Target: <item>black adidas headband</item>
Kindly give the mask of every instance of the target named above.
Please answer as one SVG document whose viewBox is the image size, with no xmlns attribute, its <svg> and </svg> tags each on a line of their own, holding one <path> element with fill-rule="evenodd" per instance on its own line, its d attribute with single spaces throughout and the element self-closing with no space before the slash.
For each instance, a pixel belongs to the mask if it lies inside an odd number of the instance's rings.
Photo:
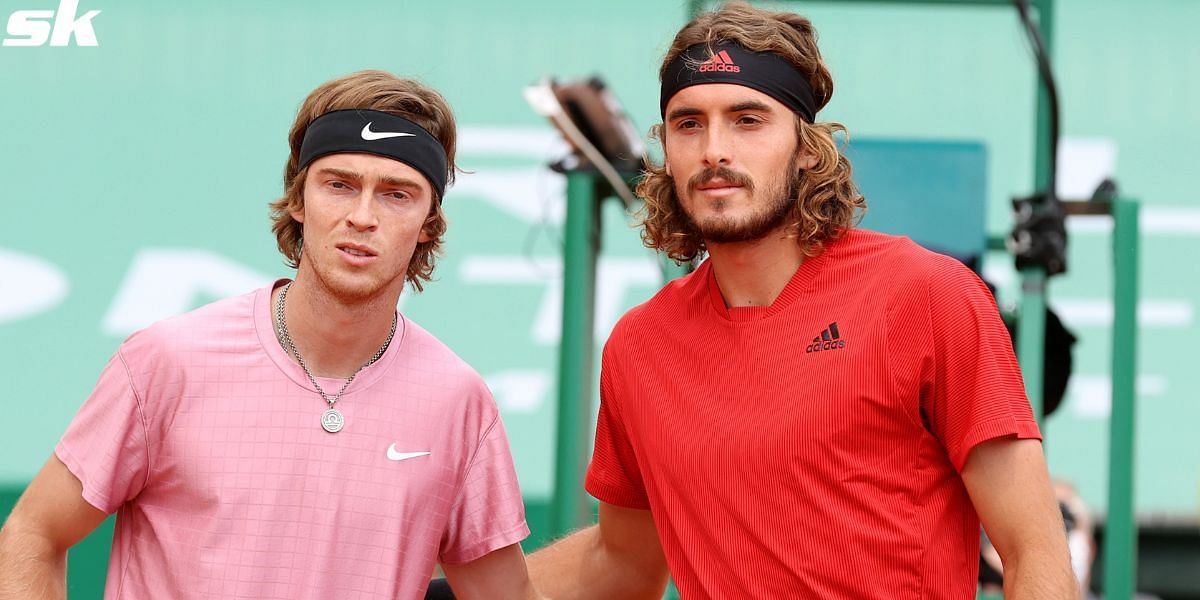
<svg viewBox="0 0 1200 600">
<path fill-rule="evenodd" d="M 433 135 L 413 122 L 393 114 L 367 109 L 347 109 L 328 112 L 315 119 L 306 130 L 299 154 L 299 170 L 307 167 L 313 160 L 326 155 L 343 152 L 372 154 L 396 160 L 412 167 L 422 174 L 432 185 L 435 199 L 441 201 L 447 182 L 447 159 L 445 149 Z"/>
<path fill-rule="evenodd" d="M 660 113 L 665 118 L 668 101 L 682 89 L 695 85 L 713 83 L 728 83 L 745 86 L 762 92 L 784 104 L 808 123 L 815 122 L 816 103 L 812 89 L 807 77 L 791 63 L 777 54 L 753 52 L 734 42 L 723 41 L 714 44 L 702 43 L 690 46 L 668 64 L 662 76 L 660 98 Z"/>
</svg>

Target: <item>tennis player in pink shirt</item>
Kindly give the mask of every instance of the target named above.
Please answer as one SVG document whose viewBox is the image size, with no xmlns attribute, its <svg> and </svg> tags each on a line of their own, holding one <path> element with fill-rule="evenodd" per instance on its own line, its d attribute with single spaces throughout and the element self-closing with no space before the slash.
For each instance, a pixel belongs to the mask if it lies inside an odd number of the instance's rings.
<svg viewBox="0 0 1200 600">
<path fill-rule="evenodd" d="M 494 401 L 479 375 L 434 337 L 395 310 L 406 282 L 418 290 L 430 279 L 446 225 L 440 203 L 455 174 L 455 119 L 442 96 L 422 84 L 379 71 L 363 71 L 321 85 L 302 104 L 292 129 L 282 197 L 270 206 L 279 248 L 298 273 L 266 288 L 215 303 L 136 332 L 120 346 L 48 461 L 18 502 L 0 534 L 0 598 L 63 598 L 67 550 L 114 512 L 117 516 L 105 598 L 422 598 L 438 562 L 460 598 L 536 598 L 519 544 L 529 533 L 506 436 Z"/>
</svg>

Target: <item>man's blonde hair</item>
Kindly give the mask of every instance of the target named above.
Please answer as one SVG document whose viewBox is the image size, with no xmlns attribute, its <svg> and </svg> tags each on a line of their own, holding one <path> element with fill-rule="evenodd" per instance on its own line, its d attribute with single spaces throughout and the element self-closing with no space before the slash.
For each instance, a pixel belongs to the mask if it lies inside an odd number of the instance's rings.
<svg viewBox="0 0 1200 600">
<path fill-rule="evenodd" d="M 315 119 L 328 112 L 346 109 L 370 109 L 400 116 L 422 127 L 435 137 L 445 150 L 447 158 L 447 185 L 453 183 L 457 167 L 455 163 L 456 123 L 448 104 L 438 92 L 416 81 L 400 78 L 388 72 L 377 70 L 363 70 L 322 84 L 307 97 L 299 109 L 289 135 L 290 153 L 284 172 L 284 196 L 270 203 L 270 213 L 278 247 L 290 267 L 298 268 L 303 249 L 303 225 L 294 219 L 291 213 L 304 209 L 304 184 L 308 168 L 300 169 L 298 162 L 301 145 L 308 127 Z M 409 264 L 405 279 L 418 291 L 431 279 L 447 224 L 441 205 L 442 200 L 434 189 L 434 198 L 423 230 L 432 238 L 429 242 L 418 243 Z"/>
</svg>

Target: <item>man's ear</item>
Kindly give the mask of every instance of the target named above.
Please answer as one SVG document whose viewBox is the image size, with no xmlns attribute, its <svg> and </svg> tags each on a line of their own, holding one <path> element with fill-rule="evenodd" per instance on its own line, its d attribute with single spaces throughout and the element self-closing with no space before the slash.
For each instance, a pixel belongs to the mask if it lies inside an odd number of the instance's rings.
<svg viewBox="0 0 1200 600">
<path fill-rule="evenodd" d="M 418 236 L 418 243 L 426 243 L 434 240 L 435 236 L 431 229 L 437 218 L 437 212 L 435 208 L 427 217 Z M 433 202 L 438 202 L 438 200 L 434 198 Z"/>
<path fill-rule="evenodd" d="M 799 168 L 804 171 L 810 170 L 817 166 L 819 160 L 816 154 L 805 148 L 801 148 L 797 163 Z"/>
<path fill-rule="evenodd" d="M 304 223 L 304 209 L 306 205 L 304 201 L 304 191 L 302 188 L 300 192 L 301 196 L 301 202 L 299 203 L 299 207 L 289 211 L 290 216 L 299 223 Z"/>
<path fill-rule="evenodd" d="M 663 165 L 665 174 L 669 177 L 673 177 L 670 165 L 668 158 L 669 158 L 665 136 L 661 124 L 655 127 L 659 127 L 657 135 L 663 152 Z"/>
<path fill-rule="evenodd" d="M 804 143 L 803 128 L 808 127 L 798 115 L 794 116 L 796 128 L 796 138 L 798 155 L 796 159 L 796 164 L 799 170 L 804 171 L 808 171 L 816 167 L 819 162 L 819 157 L 813 150 Z"/>
</svg>

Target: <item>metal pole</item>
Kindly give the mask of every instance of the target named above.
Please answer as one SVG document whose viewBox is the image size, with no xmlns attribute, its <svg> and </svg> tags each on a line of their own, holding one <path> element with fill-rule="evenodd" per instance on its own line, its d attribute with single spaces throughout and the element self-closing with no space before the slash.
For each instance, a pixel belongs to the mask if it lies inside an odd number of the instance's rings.
<svg viewBox="0 0 1200 600">
<path fill-rule="evenodd" d="M 592 390 L 594 299 L 597 257 L 599 250 L 599 202 L 594 174 L 572 172 L 567 174 L 567 198 L 563 268 L 563 300 L 561 342 L 559 355 L 554 494 L 551 513 L 552 536 L 558 537 L 584 524 L 585 507 L 582 492 L 586 462 Z"/>
<path fill-rule="evenodd" d="M 1044 381 L 1044 360 L 1046 272 L 1042 267 L 1029 267 L 1021 269 L 1021 312 L 1018 324 L 1018 344 L 1017 353 L 1024 379 L 1025 387 L 1035 416 L 1041 424 L 1042 416 Z M 1035 143 L 1035 190 L 1047 189 L 1050 183 L 1051 152 L 1056 152 L 1050 146 L 1050 123 L 1049 96 L 1039 77 L 1037 88 L 1036 126 Z M 1034 0 L 1033 4 L 1037 9 L 1038 27 L 1047 53 L 1052 55 L 1053 41 L 1053 0 Z"/>
<path fill-rule="evenodd" d="M 1109 440 L 1109 495 L 1104 538 L 1104 596 L 1110 599 L 1132 599 L 1136 586 L 1137 538 L 1134 517 L 1133 478 L 1137 352 L 1137 326 L 1139 231 L 1139 208 L 1136 200 L 1116 199 L 1113 204 L 1114 315 L 1113 326 L 1111 414 Z"/>
<path fill-rule="evenodd" d="M 1021 292 L 1022 296 L 1017 338 L 1017 354 L 1020 364 L 1026 390 L 1035 418 L 1041 423 L 1043 402 L 1045 314 L 1046 307 L 1045 294 L 1046 273 L 1042 267 L 1026 267 L 1021 270 Z"/>
<path fill-rule="evenodd" d="M 1035 190 L 1047 189 L 1051 178 L 1051 152 L 1057 152 L 1057 148 L 1051 148 L 1051 124 L 1050 103 L 1048 91 L 1042 84 L 1039 76 L 1037 88 L 1035 154 Z M 1033 0 L 1032 5 L 1036 9 L 1037 25 L 1049 60 L 1053 61 L 1053 39 L 1054 5 L 1053 0 Z"/>
</svg>

